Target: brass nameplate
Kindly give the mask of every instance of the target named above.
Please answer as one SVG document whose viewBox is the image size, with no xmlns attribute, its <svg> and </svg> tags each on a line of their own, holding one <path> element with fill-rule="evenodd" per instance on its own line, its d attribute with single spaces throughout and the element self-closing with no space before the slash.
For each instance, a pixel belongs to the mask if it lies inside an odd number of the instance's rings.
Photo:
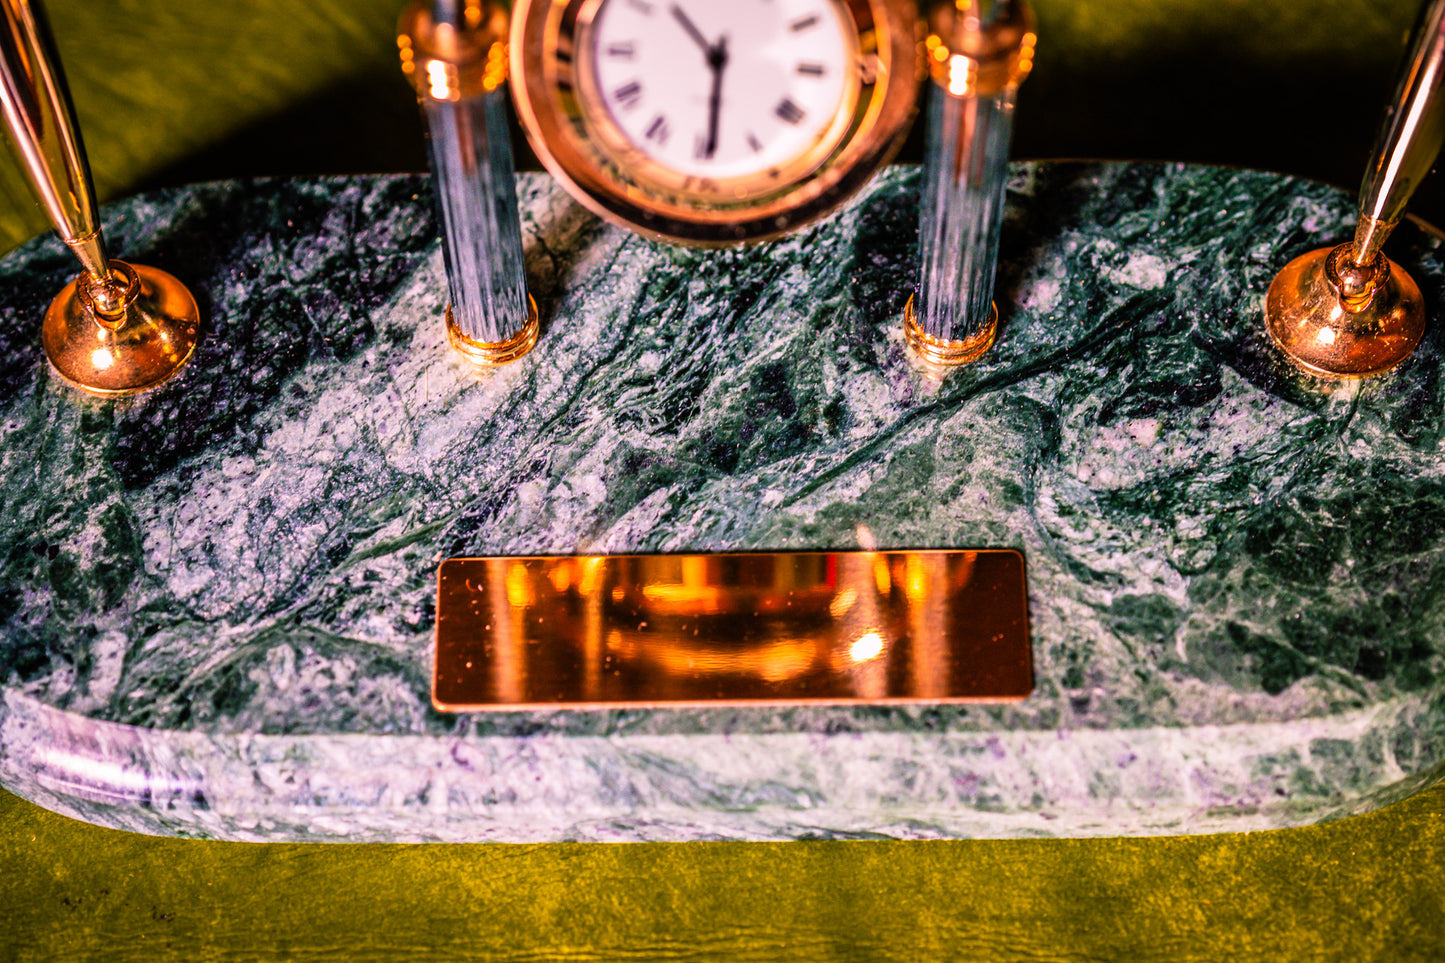
<svg viewBox="0 0 1445 963">
<path fill-rule="evenodd" d="M 1017 550 L 846 552 L 491 558 L 450 559 L 440 565 L 433 702 L 448 711 L 772 703 L 936 703 L 1022 699 L 1032 688 L 1024 560 Z"/>
</svg>

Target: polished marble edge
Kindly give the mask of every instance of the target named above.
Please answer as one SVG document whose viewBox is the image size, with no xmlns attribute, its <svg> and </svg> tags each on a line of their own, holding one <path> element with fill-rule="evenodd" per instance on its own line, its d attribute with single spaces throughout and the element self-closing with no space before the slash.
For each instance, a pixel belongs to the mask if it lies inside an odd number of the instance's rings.
<svg viewBox="0 0 1445 963">
<path fill-rule="evenodd" d="M 138 727 L 95 722 L 7 693 L 0 742 L 28 747 L 0 760 L 0 772 L 29 799 L 72 817 L 136 832 L 247 841 L 461 842 L 773 840 L 875 838 L 916 839 L 1040 836 L 1080 837 L 1257 831 L 1371 809 L 1427 787 L 1441 772 L 1409 776 L 1391 756 L 1381 730 L 1419 723 L 1416 707 L 1385 704 L 1306 727 L 1285 723 L 1111 731 L 814 734 L 526 737 L 473 737 L 444 740 L 414 736 L 339 735 L 324 737 L 155 733 Z M 1342 805 L 1349 774 L 1314 771 L 1310 761 L 1315 746 L 1362 740 L 1380 760 L 1388 786 Z"/>
</svg>

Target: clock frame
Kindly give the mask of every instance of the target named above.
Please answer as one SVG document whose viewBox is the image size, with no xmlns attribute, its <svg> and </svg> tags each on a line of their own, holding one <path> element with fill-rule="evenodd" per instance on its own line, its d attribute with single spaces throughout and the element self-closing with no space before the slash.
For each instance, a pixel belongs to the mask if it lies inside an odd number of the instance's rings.
<svg viewBox="0 0 1445 963">
<path fill-rule="evenodd" d="M 917 9 L 912 0 L 825 0 L 840 10 L 852 30 L 854 61 L 849 67 L 848 88 L 820 138 L 793 157 L 753 173 L 717 179 L 673 169 L 641 150 L 614 120 L 592 67 L 591 28 L 606 0 L 517 0 L 513 9 L 510 43 L 513 95 L 520 121 L 541 162 L 580 202 L 604 218 L 652 238 L 697 245 L 714 246 L 757 241 L 787 233 L 830 213 L 861 187 L 894 154 L 905 137 L 914 114 L 921 72 Z"/>
</svg>

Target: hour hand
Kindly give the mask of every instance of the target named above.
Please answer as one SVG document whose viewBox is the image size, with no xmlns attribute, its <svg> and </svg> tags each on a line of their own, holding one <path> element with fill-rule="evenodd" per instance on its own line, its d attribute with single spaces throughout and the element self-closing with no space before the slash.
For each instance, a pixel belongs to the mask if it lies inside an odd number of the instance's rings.
<svg viewBox="0 0 1445 963">
<path fill-rule="evenodd" d="M 682 9 L 676 4 L 672 4 L 669 11 L 672 15 L 689 35 L 710 57 L 713 53 L 713 47 L 699 29 Z"/>
</svg>

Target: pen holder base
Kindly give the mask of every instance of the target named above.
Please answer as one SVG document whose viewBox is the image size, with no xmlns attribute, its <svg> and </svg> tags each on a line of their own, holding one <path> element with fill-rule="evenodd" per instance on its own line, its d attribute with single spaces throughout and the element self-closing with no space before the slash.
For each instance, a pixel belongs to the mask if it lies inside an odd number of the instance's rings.
<svg viewBox="0 0 1445 963">
<path fill-rule="evenodd" d="M 65 286 L 48 307 L 43 324 L 42 341 L 51 367 L 65 383 L 101 396 L 129 395 L 157 386 L 177 373 L 189 361 L 199 338 L 199 307 L 187 288 L 173 276 L 158 269 L 111 260 L 112 276 L 126 283 L 118 312 L 109 317 L 98 308 L 91 288 L 97 283 L 84 273 Z"/>
<path fill-rule="evenodd" d="M 1314 250 L 1289 262 L 1274 279 L 1266 296 L 1265 319 L 1269 335 L 1291 363 L 1316 376 L 1337 379 L 1357 379 L 1381 374 L 1400 364 L 1413 352 L 1423 336 L 1425 324 L 1423 301 L 1418 285 L 1397 265 L 1379 254 L 1363 292 L 1341 287 L 1339 266 L 1348 263 L 1352 245 Z"/>
</svg>

